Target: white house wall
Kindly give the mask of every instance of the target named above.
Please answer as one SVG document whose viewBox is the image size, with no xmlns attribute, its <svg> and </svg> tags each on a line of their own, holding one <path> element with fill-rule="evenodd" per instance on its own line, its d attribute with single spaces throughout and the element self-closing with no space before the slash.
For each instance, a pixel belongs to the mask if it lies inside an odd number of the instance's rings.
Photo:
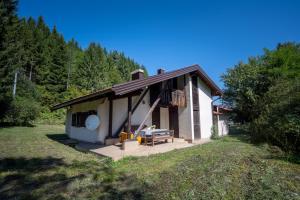
<svg viewBox="0 0 300 200">
<path fill-rule="evenodd" d="M 100 119 L 100 125 L 97 130 L 98 135 L 97 136 L 97 140 L 94 142 L 99 142 L 104 143 L 106 136 L 108 136 L 109 122 L 109 102 L 108 98 L 105 98 L 104 101 L 104 103 L 98 105 L 97 110 L 97 114 Z"/>
<path fill-rule="evenodd" d="M 132 116 L 132 125 L 140 125 L 144 119 L 146 115 L 150 109 L 150 92 L 147 92 L 147 93 L 144 98 L 135 111 Z M 151 126 L 152 124 L 152 115 L 150 115 L 146 121 L 145 124 L 147 126 Z M 137 102 L 139 98 L 139 96 L 134 96 L 132 100 L 132 105 L 134 106 Z"/>
<path fill-rule="evenodd" d="M 191 79 L 189 75 L 185 75 L 186 81 L 187 84 L 184 87 L 184 76 L 180 76 L 177 80 L 178 88 L 184 88 L 186 95 L 186 107 L 180 107 L 178 108 L 179 126 L 179 137 L 182 138 L 189 140 L 193 140 L 194 138 L 193 119 L 192 100 L 192 96 Z"/>
<path fill-rule="evenodd" d="M 221 136 L 228 135 L 229 131 L 228 122 L 228 116 L 225 115 L 227 114 L 222 114 L 224 115 L 219 115 L 218 126 L 218 132 L 219 136 Z"/>
<path fill-rule="evenodd" d="M 107 98 L 105 98 L 98 100 L 74 105 L 67 113 L 66 128 L 66 132 L 70 138 L 88 142 L 99 142 L 104 143 L 105 139 L 108 135 L 109 123 L 109 102 Z M 94 131 L 90 131 L 84 127 L 77 127 L 71 126 L 72 120 L 72 113 L 89 111 L 90 110 L 96 110 L 97 114 L 100 119 L 100 126 Z M 128 102 L 128 98 L 121 98 L 113 101 L 113 112 L 112 129 L 113 135 L 127 116 Z M 132 125 L 140 125 L 150 108 L 150 97 L 148 92 L 140 104 L 135 111 L 132 116 Z M 147 120 L 145 124 L 150 127 L 152 121 L 151 115 Z M 139 96 L 134 96 L 132 105 L 135 105 L 139 98 Z"/>
<path fill-rule="evenodd" d="M 200 79 L 198 79 L 198 85 L 199 97 L 200 117 L 200 124 L 201 134 L 201 138 L 210 138 L 211 134 L 211 130 L 213 122 L 212 115 L 212 100 L 211 89 Z"/>
<path fill-rule="evenodd" d="M 71 121 L 72 116 L 72 112 L 71 109 L 67 109 L 66 117 L 65 130 L 66 134 L 69 135 L 71 130 L 71 126 L 72 120 Z"/>
<path fill-rule="evenodd" d="M 118 99 L 113 101 L 113 127 L 112 125 L 113 134 L 116 132 L 120 125 L 127 117 L 128 113 L 127 114 L 128 106 L 128 98 L 121 98 L 123 99 Z M 150 97 L 149 92 L 148 92 L 133 114 L 132 113 L 131 124 L 134 125 L 139 125 L 141 124 L 150 108 Z M 134 96 L 132 99 L 132 106 L 134 106 L 137 102 L 139 98 L 139 96 Z M 150 115 L 149 117 L 146 121 L 145 126 L 150 126 L 152 122 L 152 119 Z"/>
<path fill-rule="evenodd" d="M 112 127 L 112 134 L 114 135 L 116 131 L 117 131 L 119 127 L 126 118 L 128 114 L 127 112 L 128 108 L 128 99 L 126 98 L 123 98 L 119 99 L 113 100 L 113 110 Z"/>
<path fill-rule="evenodd" d="M 79 140 L 90 142 L 97 142 L 98 140 L 98 130 L 91 131 L 87 129 L 84 127 L 77 127 L 71 126 L 70 129 L 69 137 L 72 138 Z M 99 110 L 97 109 L 100 104 L 103 103 L 103 100 L 96 100 L 98 101 L 87 102 L 75 105 L 73 105 L 71 109 L 72 113 L 81 112 L 85 112 L 91 110 Z M 104 123 L 102 118 L 100 116 L 101 123 Z M 70 120 L 71 122 L 71 117 Z"/>
<path fill-rule="evenodd" d="M 160 107 L 160 128 L 163 129 L 169 129 L 169 110 L 168 108 Z"/>
</svg>

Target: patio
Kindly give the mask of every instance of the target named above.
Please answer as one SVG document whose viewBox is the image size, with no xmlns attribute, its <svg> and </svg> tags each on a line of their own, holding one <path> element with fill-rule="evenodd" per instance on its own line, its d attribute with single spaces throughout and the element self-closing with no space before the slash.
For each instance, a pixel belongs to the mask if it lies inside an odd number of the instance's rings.
<svg viewBox="0 0 300 200">
<path fill-rule="evenodd" d="M 165 143 L 160 143 L 153 146 L 137 145 L 139 146 L 134 149 L 124 150 L 121 149 L 121 143 L 114 145 L 104 146 L 106 145 L 99 145 L 90 143 L 86 143 L 80 142 L 80 143 L 76 145 L 76 148 L 80 150 L 89 151 L 96 154 L 108 157 L 110 157 L 115 161 L 123 158 L 127 156 L 148 156 L 154 154 L 163 153 L 177 149 L 180 149 L 210 142 L 210 139 L 206 139 L 198 140 L 193 143 L 189 143 L 183 139 L 178 138 L 174 138 L 174 142 L 172 144 L 171 142 Z"/>
</svg>

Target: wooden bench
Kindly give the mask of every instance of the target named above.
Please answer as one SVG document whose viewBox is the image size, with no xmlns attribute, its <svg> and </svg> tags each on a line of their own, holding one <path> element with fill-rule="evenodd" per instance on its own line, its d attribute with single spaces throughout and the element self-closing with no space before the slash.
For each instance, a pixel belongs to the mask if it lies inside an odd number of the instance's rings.
<svg viewBox="0 0 300 200">
<path fill-rule="evenodd" d="M 170 139 L 171 139 L 173 144 L 174 140 L 174 130 L 160 130 L 158 131 L 152 132 L 152 135 L 148 135 L 148 136 L 146 135 L 142 137 L 143 140 L 145 145 L 147 145 L 149 141 L 150 142 L 152 143 L 152 146 L 154 146 L 154 143 L 159 141 L 163 141 L 167 142 L 169 138 Z M 166 133 L 162 135 L 161 134 L 157 134 L 159 133 Z"/>
</svg>

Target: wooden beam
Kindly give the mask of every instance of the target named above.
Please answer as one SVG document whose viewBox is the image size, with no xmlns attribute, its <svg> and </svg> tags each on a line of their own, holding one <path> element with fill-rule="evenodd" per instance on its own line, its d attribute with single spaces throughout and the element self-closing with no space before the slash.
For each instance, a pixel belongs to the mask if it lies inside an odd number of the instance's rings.
<svg viewBox="0 0 300 200">
<path fill-rule="evenodd" d="M 131 114 L 135 113 L 134 112 L 142 101 L 145 96 L 149 90 L 148 86 L 147 88 L 144 89 L 137 102 L 133 108 L 130 110 L 132 111 Z M 115 135 L 116 135 L 121 132 L 122 129 L 128 120 L 127 116 L 126 118 L 123 122 L 119 127 L 115 133 Z"/>
<path fill-rule="evenodd" d="M 109 132 L 108 137 L 111 138 L 112 138 L 112 126 L 113 112 L 113 101 L 111 97 L 109 97 Z"/>
<path fill-rule="evenodd" d="M 135 133 L 135 137 L 137 137 L 138 134 L 139 136 L 139 133 L 143 127 L 147 119 L 156 107 L 161 99 L 161 98 L 163 94 L 166 90 L 166 81 L 165 81 L 163 82 L 162 83 L 161 91 L 160 93 L 157 97 L 157 98 L 146 115 L 144 119 L 138 128 Z"/>
<path fill-rule="evenodd" d="M 131 129 L 131 122 L 132 110 L 131 112 L 132 106 L 132 96 L 129 96 L 128 99 L 128 115 L 127 119 L 128 117 L 127 126 L 127 133 L 130 133 Z"/>
<path fill-rule="evenodd" d="M 144 119 L 138 128 L 136 132 L 136 134 L 137 136 L 143 127 L 146 121 L 155 108 L 159 102 L 161 98 L 160 95 L 159 95 L 155 102 L 154 102 L 152 106 L 146 115 Z"/>
</svg>

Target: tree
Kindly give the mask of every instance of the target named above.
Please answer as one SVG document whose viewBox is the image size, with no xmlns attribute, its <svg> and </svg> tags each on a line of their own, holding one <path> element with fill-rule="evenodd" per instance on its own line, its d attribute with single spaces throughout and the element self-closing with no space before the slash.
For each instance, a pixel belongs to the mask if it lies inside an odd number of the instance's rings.
<svg viewBox="0 0 300 200">
<path fill-rule="evenodd" d="M 31 53 L 32 49 L 28 45 L 32 38 L 31 31 L 28 29 L 26 21 L 17 19 L 16 10 L 17 1 L 9 0 L 0 1 L 0 69 L 0 91 L 1 95 L 0 98 L 1 112 L 0 119 L 2 122 L 13 123 L 18 123 L 21 119 L 22 124 L 31 121 L 37 116 L 34 111 L 35 109 L 30 105 L 34 104 L 36 109 L 39 106 L 34 102 L 35 93 L 35 87 L 26 77 L 26 67 L 31 57 Z M 17 93 L 13 92 L 13 87 L 16 88 Z M 25 102 L 28 104 L 23 104 Z"/>
<path fill-rule="evenodd" d="M 76 82 L 76 78 L 74 76 L 77 70 L 77 68 L 80 62 L 83 58 L 84 53 L 83 52 L 81 48 L 79 46 L 77 42 L 73 39 L 67 43 L 67 63 L 68 73 L 67 84 L 67 88 L 68 90 L 70 86 Z"/>
<path fill-rule="evenodd" d="M 264 55 L 254 58 L 250 58 L 247 64 L 240 63 L 233 68 L 228 70 L 222 77 L 225 84 L 224 98 L 234 109 L 235 121 L 244 123 L 249 125 L 252 138 L 255 141 L 266 141 L 280 146 L 286 150 L 299 151 L 300 129 L 300 122 L 299 118 L 300 102 L 299 98 L 300 92 L 300 45 L 293 43 L 279 44 L 275 50 L 271 50 L 265 49 Z"/>
<path fill-rule="evenodd" d="M 52 105 L 59 102 L 63 101 L 63 94 L 66 90 L 67 84 L 67 57 L 66 46 L 65 42 L 63 38 L 57 31 L 55 27 L 54 27 L 50 36 L 49 39 L 50 63 L 49 61 L 47 68 L 48 74 L 45 75 L 44 81 L 45 95 L 42 96 L 42 101 L 44 105 Z"/>
<path fill-rule="evenodd" d="M 110 86 L 109 77 L 108 78 L 109 69 L 105 54 L 103 49 L 100 45 L 93 43 L 91 43 L 85 52 L 82 60 L 79 64 L 77 72 L 77 81 L 76 86 L 77 84 L 80 89 L 84 89 L 92 91 L 98 90 Z M 90 78 L 85 78 L 88 77 Z"/>
</svg>

